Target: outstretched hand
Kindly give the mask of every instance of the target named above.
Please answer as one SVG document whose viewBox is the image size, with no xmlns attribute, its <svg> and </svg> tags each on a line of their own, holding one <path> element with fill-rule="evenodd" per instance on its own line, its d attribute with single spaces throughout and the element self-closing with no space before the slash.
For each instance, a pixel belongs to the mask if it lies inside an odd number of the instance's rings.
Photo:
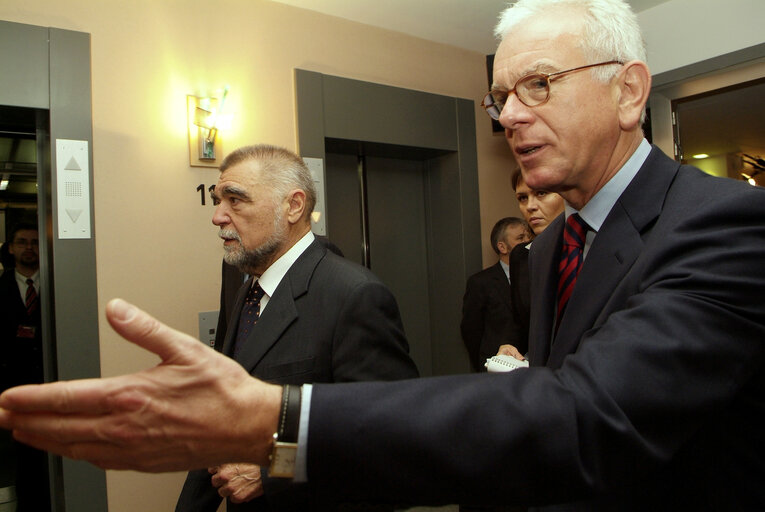
<svg viewBox="0 0 765 512">
<path fill-rule="evenodd" d="M 243 460 L 266 465 L 272 435 L 277 426 L 282 388 L 255 380 L 238 364 L 187 335 L 170 328 L 136 307 L 120 299 L 114 299 L 106 306 L 106 317 L 115 331 L 129 341 L 158 355 L 162 362 L 153 368 L 124 376 L 53 383 L 12 388 L 0 395 L 0 427 L 13 430 L 16 439 L 35 447 L 75 459 L 83 459 L 105 469 L 132 469 L 151 472 L 183 470 L 212 466 L 232 460 Z"/>
</svg>

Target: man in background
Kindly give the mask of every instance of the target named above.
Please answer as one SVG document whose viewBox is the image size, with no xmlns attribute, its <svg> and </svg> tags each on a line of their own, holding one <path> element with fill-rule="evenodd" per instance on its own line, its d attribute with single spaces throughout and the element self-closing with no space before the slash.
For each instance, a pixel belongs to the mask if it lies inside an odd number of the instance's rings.
<svg viewBox="0 0 765 512">
<path fill-rule="evenodd" d="M 225 285 L 232 288 L 244 273 L 252 277 L 241 287 L 233 304 L 220 314 L 228 320 L 220 334 L 226 332 L 219 350 L 237 361 L 252 375 L 272 383 L 343 382 L 366 380 L 387 380 L 418 377 L 417 369 L 409 356 L 397 305 L 391 293 L 370 271 L 332 253 L 326 239 L 320 240 L 310 232 L 310 215 L 315 204 L 316 194 L 310 173 L 300 157 L 285 149 L 266 145 L 242 147 L 227 156 L 220 166 L 221 174 L 212 196 L 216 207 L 213 219 L 224 245 L 224 262 L 240 272 L 224 272 Z M 315 505 L 309 485 L 292 484 L 289 480 L 269 478 L 264 468 L 233 459 L 226 464 L 190 472 L 176 507 L 179 512 L 215 512 L 222 496 L 228 498 L 228 510 L 278 511 L 283 510 L 313 510 Z"/>
<path fill-rule="evenodd" d="M 37 224 L 23 222 L 18 224 L 11 230 L 7 245 L 9 255 L 13 262 L 0 278 L 0 392 L 12 386 L 42 383 L 44 379 L 41 325 L 39 257 L 39 238 Z M 9 468 L 15 466 L 15 480 L 19 511 L 49 510 L 50 506 L 48 483 L 47 454 L 19 443 L 9 443 L 3 438 L 4 452 L 11 455 L 0 463 Z"/>
<path fill-rule="evenodd" d="M 529 237 L 529 227 L 521 218 L 507 217 L 496 222 L 490 234 L 491 247 L 498 256 L 497 263 L 469 277 L 463 299 L 461 334 L 474 371 L 485 371 L 484 363 L 486 359 L 496 354 L 501 345 L 508 344 L 518 346 L 522 339 L 518 326 L 513 317 L 511 294 L 512 283 L 509 276 L 509 259 L 510 253 L 516 245 L 527 242 Z"/>
</svg>

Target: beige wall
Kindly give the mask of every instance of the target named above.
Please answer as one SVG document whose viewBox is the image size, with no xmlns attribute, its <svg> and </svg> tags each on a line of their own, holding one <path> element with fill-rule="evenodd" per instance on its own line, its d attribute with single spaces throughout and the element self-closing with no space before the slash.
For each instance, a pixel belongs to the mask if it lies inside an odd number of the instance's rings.
<svg viewBox="0 0 765 512">
<path fill-rule="evenodd" d="M 218 171 L 189 167 L 186 131 L 186 94 L 202 94 L 231 85 L 226 109 L 235 114 L 232 129 L 224 135 L 225 150 L 253 142 L 267 142 L 296 148 L 293 69 L 297 68 L 475 100 L 487 90 L 484 55 L 261 0 L 194 1 L 38 0 L 31 2 L 0 0 L 0 19 L 85 32 L 92 34 L 93 161 L 99 307 L 116 295 L 133 301 L 177 329 L 197 334 L 197 313 L 218 308 L 220 243 L 211 224 L 212 205 L 201 206 L 197 185 L 215 183 Z M 495 219 L 518 212 L 509 184 L 510 156 L 502 135 L 492 135 L 489 121 L 476 102 L 482 228 L 484 241 Z M 109 508 L 112 512 L 171 510 L 182 483 L 182 474 L 154 475 L 109 471 L 107 476 Z M 102 372 L 106 376 L 135 371 L 154 364 L 156 359 L 120 340 L 103 320 L 100 325 Z M 483 248 L 486 265 L 494 260 L 486 241 Z"/>
</svg>

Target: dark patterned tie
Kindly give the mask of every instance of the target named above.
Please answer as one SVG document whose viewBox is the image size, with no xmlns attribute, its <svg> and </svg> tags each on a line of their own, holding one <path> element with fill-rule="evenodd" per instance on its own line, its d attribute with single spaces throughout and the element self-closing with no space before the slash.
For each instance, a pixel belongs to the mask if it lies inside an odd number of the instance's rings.
<svg viewBox="0 0 765 512">
<path fill-rule="evenodd" d="M 235 360 L 244 347 L 252 328 L 256 323 L 259 317 L 260 311 L 260 302 L 265 292 L 257 281 L 249 290 L 242 310 L 240 316 L 237 333 L 234 345 L 233 353 Z"/>
<path fill-rule="evenodd" d="M 32 316 L 37 309 L 38 305 L 38 296 L 35 289 L 34 285 L 34 281 L 30 278 L 26 279 L 27 288 L 25 298 L 25 304 L 28 316 Z"/>
<path fill-rule="evenodd" d="M 574 213 L 568 217 L 564 230 L 564 240 L 559 267 L 558 300 L 556 329 L 561 319 L 568 301 L 574 288 L 577 277 L 583 262 L 583 253 L 588 226 L 581 218 L 578 214 Z"/>
</svg>

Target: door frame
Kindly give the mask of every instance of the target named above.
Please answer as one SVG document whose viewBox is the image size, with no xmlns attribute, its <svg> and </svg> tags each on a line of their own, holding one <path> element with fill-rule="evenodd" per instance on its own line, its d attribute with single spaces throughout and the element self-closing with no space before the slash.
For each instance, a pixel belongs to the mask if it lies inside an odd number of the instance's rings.
<svg viewBox="0 0 765 512">
<path fill-rule="evenodd" d="M 437 375 L 468 372 L 470 367 L 459 333 L 459 323 L 461 316 L 461 299 L 467 277 L 482 266 L 475 119 L 475 103 L 471 100 L 389 86 L 296 69 L 295 74 L 298 150 L 301 156 L 325 160 L 325 144 L 328 139 L 348 141 L 437 153 L 444 155 L 428 176 L 426 187 L 428 255 L 431 340 L 431 370 L 421 373 Z M 331 238 L 331 212 L 324 212 L 327 216 L 327 235 Z M 443 297 L 455 297 L 451 302 Z"/>
<path fill-rule="evenodd" d="M 47 131 L 38 127 L 38 136 L 47 140 L 38 140 L 38 225 L 40 232 L 41 309 L 44 320 L 42 325 L 46 381 L 100 377 L 100 370 L 93 192 L 90 34 L 54 28 L 0 21 L 0 68 L 10 72 L 0 74 L 0 104 L 48 111 L 49 125 Z M 58 180 L 53 164 L 57 161 L 56 144 L 58 140 L 86 141 L 88 150 L 90 237 L 83 239 L 59 239 Z M 107 511 L 105 472 L 85 462 L 50 456 L 50 483 L 54 511 Z"/>
</svg>

